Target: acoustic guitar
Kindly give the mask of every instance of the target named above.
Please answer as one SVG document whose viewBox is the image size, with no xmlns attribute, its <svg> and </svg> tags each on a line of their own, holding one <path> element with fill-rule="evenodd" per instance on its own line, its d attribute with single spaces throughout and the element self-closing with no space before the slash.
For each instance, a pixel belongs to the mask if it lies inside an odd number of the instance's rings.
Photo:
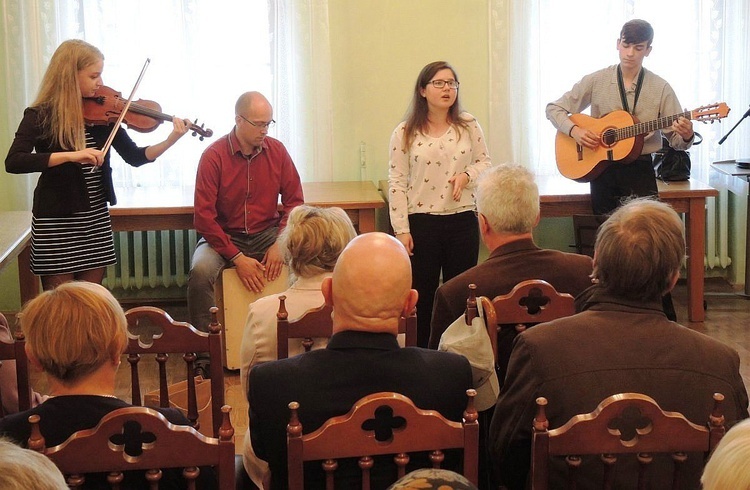
<svg viewBox="0 0 750 490">
<path fill-rule="evenodd" d="M 600 118 L 596 118 L 583 114 L 575 114 L 569 117 L 579 127 L 590 130 L 599 135 L 600 145 L 593 150 L 578 144 L 572 137 L 558 131 L 556 136 L 555 149 L 557 166 L 563 176 L 579 182 L 588 182 L 596 178 L 609 166 L 614 163 L 625 164 L 632 162 L 640 156 L 643 147 L 645 134 L 671 126 L 680 117 L 703 122 L 712 122 L 728 116 L 730 109 L 724 102 L 703 106 L 696 109 L 646 122 L 639 122 L 637 118 L 626 111 L 614 111 Z"/>
</svg>

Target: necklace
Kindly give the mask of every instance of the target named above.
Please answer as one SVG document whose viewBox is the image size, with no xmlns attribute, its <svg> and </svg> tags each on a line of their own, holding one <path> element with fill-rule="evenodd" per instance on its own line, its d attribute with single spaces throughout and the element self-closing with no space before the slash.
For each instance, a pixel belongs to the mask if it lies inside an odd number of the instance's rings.
<svg viewBox="0 0 750 490">
<path fill-rule="evenodd" d="M 118 397 L 115 395 L 110 394 L 88 393 L 73 393 L 69 394 L 61 394 L 57 395 L 53 394 L 48 395 L 48 398 L 53 398 L 63 396 L 95 396 L 102 397 L 113 398 L 117 399 Z"/>
</svg>

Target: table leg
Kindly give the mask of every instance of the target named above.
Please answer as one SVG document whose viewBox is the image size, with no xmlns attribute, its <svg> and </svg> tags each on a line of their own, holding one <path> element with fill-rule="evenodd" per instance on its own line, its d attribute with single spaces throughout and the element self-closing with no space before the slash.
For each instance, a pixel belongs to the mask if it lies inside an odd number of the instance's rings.
<svg viewBox="0 0 750 490">
<path fill-rule="evenodd" d="M 750 297 L 750 186 L 748 186 L 746 217 L 746 231 L 745 254 L 745 267 L 744 290 L 745 297 Z M 748 182 L 750 182 L 750 176 L 748 176 Z"/>
<path fill-rule="evenodd" d="M 376 231 L 375 220 L 375 208 L 370 208 L 368 209 L 359 209 L 359 217 L 358 230 L 360 234 Z"/>
<path fill-rule="evenodd" d="M 705 231 L 705 198 L 691 198 L 689 202 L 689 209 L 686 226 L 686 235 L 688 251 L 687 274 L 688 272 L 687 283 L 688 314 L 690 322 L 702 322 L 705 318 L 705 312 L 703 307 L 704 295 L 704 265 L 705 245 L 704 241 Z"/>
<path fill-rule="evenodd" d="M 21 301 L 22 305 L 39 294 L 40 286 L 38 277 L 31 272 L 30 265 L 30 244 L 27 244 L 18 256 L 18 269 Z"/>
</svg>

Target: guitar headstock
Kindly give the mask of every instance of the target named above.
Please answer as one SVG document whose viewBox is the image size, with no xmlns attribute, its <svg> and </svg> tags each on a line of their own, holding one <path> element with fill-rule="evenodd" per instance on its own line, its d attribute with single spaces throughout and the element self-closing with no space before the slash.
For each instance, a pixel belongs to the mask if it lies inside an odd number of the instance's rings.
<svg viewBox="0 0 750 490">
<path fill-rule="evenodd" d="M 691 119 L 697 121 L 706 123 L 721 119 L 727 116 L 731 109 L 727 105 L 727 104 L 723 102 L 721 103 L 716 103 L 702 106 L 692 111 L 691 112 Z"/>
</svg>

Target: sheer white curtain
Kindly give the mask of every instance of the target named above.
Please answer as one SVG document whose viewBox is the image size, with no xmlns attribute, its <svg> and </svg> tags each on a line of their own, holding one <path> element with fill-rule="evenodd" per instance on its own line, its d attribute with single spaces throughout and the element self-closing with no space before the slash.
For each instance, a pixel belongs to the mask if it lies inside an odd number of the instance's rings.
<svg viewBox="0 0 750 490">
<path fill-rule="evenodd" d="M 327 0 L 276 0 L 271 2 L 271 28 L 274 34 L 272 41 L 272 71 L 275 75 L 273 80 L 276 99 L 275 113 L 278 121 L 278 138 L 285 143 L 294 158 L 303 181 L 333 181 L 333 161 L 331 65 Z M 280 121 L 288 121 L 285 125 Z"/>
<path fill-rule="evenodd" d="M 690 109 L 717 101 L 725 101 L 733 110 L 723 124 L 706 125 L 695 123 L 695 129 L 704 136 L 705 142 L 691 150 L 695 177 L 706 181 L 710 162 L 717 160 L 750 156 L 750 122 L 738 128 L 722 146 L 717 142 L 745 112 L 750 101 L 750 61 L 747 55 L 750 38 L 746 23 L 750 12 L 750 0 L 572 0 L 564 2 L 553 0 L 490 0 L 491 82 L 490 141 L 496 161 L 513 160 L 527 165 L 540 175 L 557 173 L 554 158 L 554 129 L 544 115 L 545 105 L 561 95 L 586 74 L 618 62 L 616 42 L 622 24 L 633 17 L 650 21 L 655 30 L 654 49 L 643 65 L 668 80 L 685 108 Z"/>
<path fill-rule="evenodd" d="M 235 100 L 244 91 L 257 90 L 267 95 L 274 106 L 277 124 L 270 132 L 286 144 L 304 180 L 331 180 L 330 50 L 328 41 L 327 0 L 31 0 L 3 0 L 5 73 L 9 73 L 5 98 L 9 103 L 6 131 L 11 139 L 24 108 L 34 99 L 42 75 L 52 54 L 59 43 L 67 38 L 82 38 L 98 47 L 105 55 L 104 83 L 128 96 L 146 59 L 152 60 L 134 98 L 159 102 L 163 113 L 192 119 L 214 131 L 214 137 L 201 141 L 186 135 L 154 164 L 136 169 L 124 164 L 113 151 L 116 185 L 149 187 L 192 186 L 200 154 L 208 144 L 230 131 L 233 126 Z M 163 140 L 171 129 L 171 122 L 165 122 L 150 134 L 129 133 L 139 144 L 147 145 Z M 30 188 L 24 191 L 30 200 Z M 37 180 L 32 177 L 29 187 Z"/>
</svg>

